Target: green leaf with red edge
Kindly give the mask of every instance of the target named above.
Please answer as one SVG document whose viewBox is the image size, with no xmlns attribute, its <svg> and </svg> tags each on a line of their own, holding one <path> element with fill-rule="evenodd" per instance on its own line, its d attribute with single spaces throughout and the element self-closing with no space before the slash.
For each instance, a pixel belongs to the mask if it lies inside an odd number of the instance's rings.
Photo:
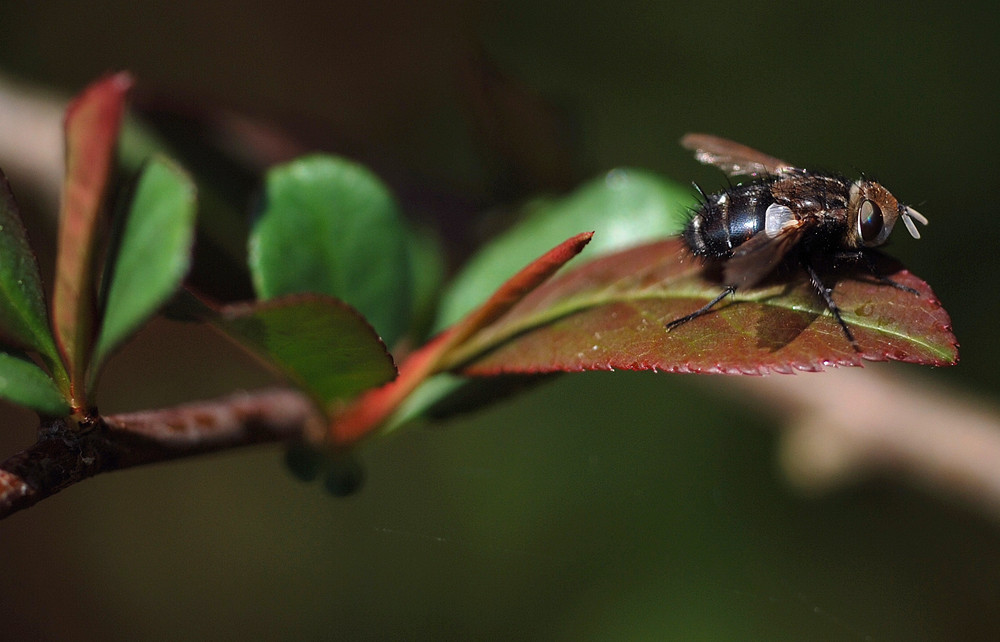
<svg viewBox="0 0 1000 642">
<path fill-rule="evenodd" d="M 39 353 L 60 379 L 66 379 L 50 329 L 38 265 L 27 239 L 26 233 L 20 217 L 17 205 L 6 178 L 0 170 L 0 334 L 6 342 Z"/>
<path fill-rule="evenodd" d="M 328 441 L 339 446 L 354 443 L 381 425 L 400 408 L 413 392 L 435 374 L 443 371 L 441 364 L 449 359 L 449 355 L 471 337 L 502 317 L 521 300 L 547 280 L 567 262 L 577 255 L 589 242 L 594 233 L 588 232 L 570 238 L 533 261 L 500 286 L 486 302 L 463 319 L 412 354 L 401 366 L 398 378 L 386 385 L 368 392 L 347 408 L 335 416 L 329 427 Z"/>
<path fill-rule="evenodd" d="M 126 73 L 118 73 L 104 78 L 91 85 L 69 105 L 65 119 L 66 173 L 62 190 L 56 278 L 53 296 L 53 325 L 62 356 L 70 375 L 74 405 L 78 407 L 86 403 L 84 388 L 86 371 L 94 337 L 97 276 L 100 272 L 101 243 L 106 235 L 106 221 L 103 214 L 109 184 L 115 165 L 117 139 L 132 78 Z"/>
<path fill-rule="evenodd" d="M 265 302 L 231 305 L 212 309 L 211 313 L 202 315 L 218 330 L 309 394 L 323 412 L 331 412 L 339 403 L 349 400 L 363 391 L 388 382 L 395 377 L 396 371 L 391 357 L 376 333 L 357 311 L 341 301 L 322 295 L 303 294 L 280 297 Z"/>
<path fill-rule="evenodd" d="M 895 360 L 941 366 L 957 363 L 957 345 L 949 319 L 928 285 L 886 257 L 876 259 L 876 269 L 898 283 L 916 290 L 919 296 L 877 281 L 861 267 L 824 272 L 824 278 L 835 285 L 834 296 L 861 349 L 856 353 L 804 275 L 793 274 L 759 288 L 742 291 L 707 314 L 667 333 L 663 325 L 706 304 L 720 292 L 720 286 L 707 277 L 702 264 L 688 253 L 679 239 L 671 239 L 604 257 L 550 281 L 525 298 L 501 320 L 482 331 L 449 355 L 449 365 L 471 375 L 621 369 L 738 374 L 788 373 L 797 370 L 815 371 L 831 365 L 860 365 L 862 360 Z"/>
</svg>

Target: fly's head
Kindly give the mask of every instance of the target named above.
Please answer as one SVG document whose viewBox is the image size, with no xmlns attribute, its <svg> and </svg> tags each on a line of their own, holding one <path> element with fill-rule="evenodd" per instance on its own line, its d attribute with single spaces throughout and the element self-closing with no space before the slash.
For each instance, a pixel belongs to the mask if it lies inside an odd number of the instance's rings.
<svg viewBox="0 0 1000 642">
<path fill-rule="evenodd" d="M 919 239 L 920 235 L 914 221 L 927 225 L 927 219 L 914 209 L 900 203 L 890 192 L 877 182 L 863 179 L 859 179 L 852 184 L 849 195 L 847 225 L 844 241 L 845 248 L 854 249 L 873 248 L 883 245 L 889 237 L 896 222 L 901 219 L 912 237 Z"/>
</svg>

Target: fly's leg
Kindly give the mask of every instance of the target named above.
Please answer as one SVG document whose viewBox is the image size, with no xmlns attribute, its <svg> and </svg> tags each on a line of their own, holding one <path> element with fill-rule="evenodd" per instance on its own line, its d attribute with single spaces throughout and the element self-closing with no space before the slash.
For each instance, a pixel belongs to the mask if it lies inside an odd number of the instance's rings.
<svg viewBox="0 0 1000 642">
<path fill-rule="evenodd" d="M 917 290 L 897 282 L 884 275 L 879 271 L 872 258 L 870 252 L 860 251 L 855 252 L 844 252 L 836 254 L 837 258 L 844 258 L 863 262 L 868 271 L 878 282 L 909 293 L 919 297 L 921 295 Z"/>
<path fill-rule="evenodd" d="M 854 337 L 852 332 L 847 324 L 842 317 L 840 309 L 832 297 L 832 288 L 827 288 L 813 267 L 806 261 L 801 262 L 808 273 L 811 282 L 817 293 L 823 300 L 831 313 L 842 329 L 845 336 L 856 352 L 862 352 Z"/>
<path fill-rule="evenodd" d="M 665 328 L 668 332 L 707 313 L 727 296 L 735 294 L 736 286 L 730 285 L 725 288 L 720 294 L 707 304 L 695 311 L 689 314 L 669 322 L 665 324 Z"/>
</svg>

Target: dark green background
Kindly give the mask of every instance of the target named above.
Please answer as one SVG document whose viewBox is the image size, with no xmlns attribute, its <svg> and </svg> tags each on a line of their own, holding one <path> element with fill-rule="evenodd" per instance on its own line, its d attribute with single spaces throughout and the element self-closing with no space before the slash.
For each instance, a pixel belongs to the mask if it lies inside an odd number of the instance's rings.
<svg viewBox="0 0 1000 642">
<path fill-rule="evenodd" d="M 287 476 L 276 447 L 114 474 L 88 481 L 0 524 L 0 629 L 16 637 L 76 639 L 398 638 L 918 640 L 995 639 L 1000 629 L 1000 558 L 996 522 L 887 478 L 814 499 L 796 497 L 776 472 L 772 426 L 747 414 L 745 401 L 722 396 L 710 378 L 621 373 L 566 377 L 517 400 L 442 426 L 413 429 L 364 447 L 370 482 L 360 496 L 338 501 Z M 487 201 L 495 168 L 472 133 L 460 81 L 469 59 L 480 53 L 566 111 L 581 178 L 618 165 L 641 166 L 713 187 L 723 184 L 719 173 L 697 166 L 675 142 L 686 131 L 715 132 L 804 165 L 872 174 L 932 221 L 919 243 L 897 233 L 892 252 L 931 284 L 950 312 L 962 347 L 962 365 L 941 371 L 896 365 L 893 369 L 992 399 L 997 391 L 997 196 L 998 23 L 996 5 L 831 3 L 492 2 L 334 3 L 308 9 L 289 2 L 213 2 L 192 7 L 152 0 L 141 3 L 0 3 L 0 70 L 71 93 L 108 69 L 131 68 L 143 89 L 215 101 L 259 115 L 310 125 L 330 151 L 359 150 L 436 187 Z M 160 321 L 110 366 L 102 392 L 105 411 L 156 406 L 259 384 L 264 378 L 253 366 L 201 332 Z M 6 455 L 31 442 L 32 415 L 12 410 L 5 418 L 0 443 Z"/>
</svg>

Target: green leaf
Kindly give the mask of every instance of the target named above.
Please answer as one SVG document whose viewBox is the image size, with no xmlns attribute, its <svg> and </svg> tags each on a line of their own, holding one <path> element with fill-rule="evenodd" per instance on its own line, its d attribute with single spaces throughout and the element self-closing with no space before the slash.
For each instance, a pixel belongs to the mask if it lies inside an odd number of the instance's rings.
<svg viewBox="0 0 1000 642">
<path fill-rule="evenodd" d="M 19 214 L 17 205 L 6 178 L 0 170 L 0 334 L 19 347 L 39 352 L 56 371 L 62 367 L 48 321 L 43 292 L 37 261 L 31 249 Z"/>
<path fill-rule="evenodd" d="M 50 376 L 28 358 L 10 353 L 0 352 L 0 396 L 14 403 L 32 408 L 42 413 L 53 416 L 64 416 L 70 414 L 70 406 Z"/>
<path fill-rule="evenodd" d="M 391 358 L 372 329 L 356 310 L 339 301 L 320 295 L 293 295 L 265 302 L 222 307 L 210 323 L 267 364 L 273 367 L 312 396 L 322 410 L 329 411 L 338 403 L 352 398 L 363 391 L 388 382 L 395 377 L 396 371 Z"/>
<path fill-rule="evenodd" d="M 250 194 L 259 190 L 260 170 L 234 153 L 225 141 L 232 142 L 227 134 L 230 119 L 240 120 L 241 116 L 212 112 L 176 119 L 177 114 L 165 115 L 147 114 L 151 119 L 126 118 L 119 139 L 119 167 L 129 176 L 138 174 L 150 157 L 159 154 L 170 158 L 190 175 L 198 188 L 197 255 L 211 255 L 211 260 L 194 262 L 185 280 L 200 291 L 221 300 L 243 300 L 252 298 L 252 288 L 247 267 L 247 237 L 250 227 L 246 211 Z"/>
<path fill-rule="evenodd" d="M 444 293 L 435 326 L 439 330 L 452 324 L 477 306 L 509 276 L 546 250 L 577 230 L 595 230 L 594 238 L 583 261 L 655 239 L 678 234 L 686 220 L 686 210 L 694 203 L 690 190 L 674 182 L 646 171 L 631 169 L 616 169 L 582 186 L 564 198 L 536 201 L 528 206 L 523 219 L 515 226 L 483 247 L 466 265 Z"/>
<path fill-rule="evenodd" d="M 409 326 L 412 303 L 408 231 L 400 217 L 395 201 L 381 181 L 364 167 L 340 158 L 317 155 L 302 158 L 272 169 L 267 175 L 264 207 L 250 237 L 249 262 L 258 297 L 266 299 L 288 294 L 312 292 L 342 299 L 359 310 L 372 324 L 388 345 L 392 345 Z"/>
<path fill-rule="evenodd" d="M 125 221 L 118 253 L 109 269 L 106 305 L 93 365 L 95 370 L 115 348 L 160 308 L 178 289 L 190 265 L 196 213 L 196 191 L 193 183 L 184 171 L 165 158 L 153 158 L 143 171 Z"/>
<path fill-rule="evenodd" d="M 437 236 L 429 230 L 415 228 L 410 241 L 410 271 L 413 287 L 413 307 L 411 335 L 415 341 L 425 338 L 434 321 L 446 272 L 444 257 L 445 253 Z"/>
<path fill-rule="evenodd" d="M 85 375 L 93 346 L 94 322 L 97 306 L 95 287 L 101 270 L 99 262 L 105 230 L 104 203 L 114 166 L 117 138 L 132 80 L 128 74 L 120 73 L 108 76 L 92 84 L 73 101 L 67 110 L 65 121 L 66 173 L 62 189 L 56 279 L 53 295 L 53 324 L 59 347 L 71 379 L 74 404 L 79 406 L 87 403 L 84 394 Z"/>
</svg>

